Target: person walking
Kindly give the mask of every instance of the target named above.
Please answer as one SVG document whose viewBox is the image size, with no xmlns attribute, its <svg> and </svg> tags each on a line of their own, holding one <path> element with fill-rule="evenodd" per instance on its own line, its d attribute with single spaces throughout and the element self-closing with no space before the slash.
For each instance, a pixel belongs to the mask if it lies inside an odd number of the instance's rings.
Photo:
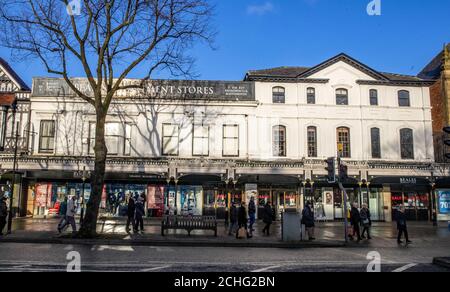
<svg viewBox="0 0 450 292">
<path fill-rule="evenodd" d="M 65 222 L 63 225 L 58 227 L 58 232 L 60 233 L 69 225 L 71 225 L 72 229 L 72 233 L 75 234 L 77 230 L 76 227 L 75 217 L 76 211 L 76 196 L 72 196 L 68 201 L 67 206 L 67 210 L 66 215 Z"/>
<path fill-rule="evenodd" d="M 229 236 L 230 236 L 235 232 L 237 232 L 237 223 L 238 211 L 235 202 L 232 202 L 232 204 L 230 210 L 230 219 L 229 232 Z"/>
<path fill-rule="evenodd" d="M 407 227 L 407 220 L 405 212 L 405 207 L 403 206 L 402 205 L 397 213 L 397 219 L 396 217 L 398 233 L 397 242 L 398 244 L 402 244 L 403 243 L 402 239 L 401 241 L 402 235 L 404 235 L 406 240 L 406 244 L 410 244 L 412 243 L 409 239 L 409 237 Z"/>
<path fill-rule="evenodd" d="M 58 230 L 63 229 L 60 227 L 64 226 L 67 219 L 66 220 L 67 207 L 68 201 L 66 196 L 61 204 L 59 210 L 59 215 L 61 218 L 61 219 L 58 225 Z"/>
<path fill-rule="evenodd" d="M 246 208 L 245 206 L 245 202 L 242 202 L 240 207 L 238 210 L 238 230 L 236 234 L 236 238 L 239 238 L 239 231 L 243 228 L 245 228 L 245 231 L 248 238 L 250 237 L 249 232 L 248 234 L 247 225 L 248 221 Z"/>
<path fill-rule="evenodd" d="M 352 241 L 355 236 L 355 233 L 357 236 L 357 241 L 359 242 L 361 241 L 360 224 L 361 220 L 360 213 L 358 209 L 358 205 L 355 201 L 355 203 L 353 203 L 350 214 L 350 221 L 353 228 L 353 233 L 350 237 Z"/>
<path fill-rule="evenodd" d="M 266 224 L 263 230 L 262 231 L 264 235 L 270 236 L 270 227 L 273 221 L 273 211 L 270 203 L 268 201 L 264 207 L 263 216 L 263 222 Z"/>
<path fill-rule="evenodd" d="M 5 228 L 6 224 L 6 219 L 8 215 L 8 208 L 6 203 L 7 199 L 4 195 L 0 200 L 0 236 L 3 236 L 3 229 Z"/>
<path fill-rule="evenodd" d="M 372 223 L 371 220 L 371 216 L 369 208 L 368 210 L 368 205 L 364 203 L 360 212 L 361 222 L 363 229 L 361 236 L 362 239 L 366 239 L 365 233 L 366 234 L 367 232 L 367 239 L 370 240 L 372 239 L 370 235 L 370 228 Z"/>
<path fill-rule="evenodd" d="M 314 213 L 312 209 L 312 205 L 310 201 L 307 201 L 307 202 L 302 212 L 302 224 L 305 225 L 306 230 L 308 234 L 308 238 L 310 241 L 315 240 L 315 235 L 314 237 L 315 229 L 315 222 Z"/>
<path fill-rule="evenodd" d="M 135 222 L 135 218 L 134 220 L 136 207 L 135 200 L 130 192 L 128 202 L 127 211 L 127 215 L 126 232 L 128 233 L 131 231 L 130 226 L 131 223 L 134 231 Z"/>
<path fill-rule="evenodd" d="M 248 207 L 249 223 L 249 232 L 250 236 L 253 236 L 253 230 L 254 232 L 253 226 L 256 220 L 256 206 L 254 197 L 251 197 Z"/>
<path fill-rule="evenodd" d="M 143 218 L 145 214 L 145 211 L 143 199 L 144 198 L 140 197 L 137 200 L 136 204 L 135 202 L 135 222 L 134 231 L 135 233 L 139 232 L 139 226 L 142 233 L 144 230 L 144 225 Z"/>
</svg>

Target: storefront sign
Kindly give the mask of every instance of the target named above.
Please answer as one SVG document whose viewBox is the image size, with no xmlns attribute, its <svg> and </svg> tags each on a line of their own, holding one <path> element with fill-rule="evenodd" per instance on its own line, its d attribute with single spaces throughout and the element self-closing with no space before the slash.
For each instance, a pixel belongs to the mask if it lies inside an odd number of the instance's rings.
<svg viewBox="0 0 450 292">
<path fill-rule="evenodd" d="M 415 178 L 400 178 L 400 184 L 417 184 L 417 179 Z"/>
<path fill-rule="evenodd" d="M 450 190 L 439 190 L 438 193 L 438 203 L 439 213 L 442 214 L 450 214 Z"/>
<path fill-rule="evenodd" d="M 154 99 L 172 99 L 181 100 L 185 99 L 192 100 L 222 100 L 245 101 L 255 101 L 254 90 L 254 83 L 250 82 L 207 81 L 185 80 L 161 80 L 143 81 L 136 79 L 127 79 L 122 82 L 122 86 L 128 89 L 119 90 L 116 94 L 115 98 Z M 48 97 L 76 96 L 75 92 L 71 89 L 63 79 L 53 78 L 37 78 L 33 80 L 33 96 Z M 84 94 L 89 96 L 93 96 L 93 92 L 89 83 L 86 79 L 71 79 L 77 89 Z"/>
</svg>

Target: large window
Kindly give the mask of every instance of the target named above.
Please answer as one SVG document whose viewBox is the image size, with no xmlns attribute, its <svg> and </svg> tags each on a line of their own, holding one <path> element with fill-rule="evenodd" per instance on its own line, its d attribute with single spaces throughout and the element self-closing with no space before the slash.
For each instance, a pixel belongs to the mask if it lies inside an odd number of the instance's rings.
<svg viewBox="0 0 450 292">
<path fill-rule="evenodd" d="M 312 126 L 310 127 L 308 127 L 307 131 L 308 151 L 308 157 L 317 157 L 318 154 L 317 149 L 317 128 Z"/>
<path fill-rule="evenodd" d="M 132 127 L 131 124 L 126 124 L 110 122 L 105 124 L 105 140 L 106 146 L 108 150 L 108 155 L 122 155 L 127 156 L 131 155 L 131 131 Z M 95 121 L 90 123 L 89 138 L 89 154 L 93 155 L 95 145 L 96 125 Z"/>
<path fill-rule="evenodd" d="M 316 102 L 316 93 L 315 88 L 308 88 L 307 91 L 307 104 L 315 104 Z"/>
<path fill-rule="evenodd" d="M 372 128 L 371 131 L 371 144 L 372 158 L 376 159 L 380 159 L 381 157 L 381 150 L 380 133 L 380 129 L 378 128 Z"/>
<path fill-rule="evenodd" d="M 226 157 L 238 157 L 239 155 L 239 126 L 237 125 L 224 125 L 223 128 L 223 156 Z"/>
<path fill-rule="evenodd" d="M 374 89 L 371 89 L 370 92 L 370 105 L 373 106 L 378 106 L 378 91 Z"/>
<path fill-rule="evenodd" d="M 403 159 L 414 159 L 414 143 L 413 130 L 411 129 L 401 129 L 400 132 L 401 155 L 402 160 Z"/>
<path fill-rule="evenodd" d="M 350 158 L 351 156 L 350 128 L 342 127 L 337 129 L 337 144 L 340 157 L 345 158 Z"/>
<path fill-rule="evenodd" d="M 162 155 L 167 156 L 178 156 L 179 154 L 179 134 L 180 130 L 179 125 L 175 124 L 163 124 L 163 132 L 162 151 Z"/>
<path fill-rule="evenodd" d="M 42 120 L 40 124 L 40 131 L 39 148 L 39 152 L 42 153 L 53 153 L 55 149 L 55 121 L 51 120 Z"/>
<path fill-rule="evenodd" d="M 348 90 L 346 89 L 337 89 L 336 92 L 336 104 L 339 105 L 347 105 L 349 104 L 348 95 Z"/>
<path fill-rule="evenodd" d="M 193 156 L 209 156 L 209 126 L 194 124 L 193 129 Z"/>
<path fill-rule="evenodd" d="M 409 91 L 402 90 L 398 92 L 398 96 L 399 104 L 400 107 L 410 107 L 410 95 Z"/>
<path fill-rule="evenodd" d="M 285 104 L 285 88 L 281 87 L 274 87 L 273 90 L 273 103 Z"/>
<path fill-rule="evenodd" d="M 286 157 L 286 127 L 284 126 L 274 126 L 273 129 L 273 156 L 278 157 Z"/>
</svg>

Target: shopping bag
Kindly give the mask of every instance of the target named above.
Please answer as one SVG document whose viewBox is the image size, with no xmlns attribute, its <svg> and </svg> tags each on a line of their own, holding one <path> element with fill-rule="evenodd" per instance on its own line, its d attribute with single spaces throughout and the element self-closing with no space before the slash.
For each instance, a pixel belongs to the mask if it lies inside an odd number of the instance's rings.
<svg viewBox="0 0 450 292">
<path fill-rule="evenodd" d="M 241 227 L 238 231 L 238 238 L 243 239 L 241 238 L 246 238 L 247 236 L 247 232 L 245 228 L 243 227 Z"/>
</svg>

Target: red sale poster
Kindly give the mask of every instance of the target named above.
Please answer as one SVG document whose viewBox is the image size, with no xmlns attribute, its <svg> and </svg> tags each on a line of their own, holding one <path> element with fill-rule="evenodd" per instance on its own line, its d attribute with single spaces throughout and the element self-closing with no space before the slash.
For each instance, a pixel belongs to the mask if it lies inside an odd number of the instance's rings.
<svg viewBox="0 0 450 292">
<path fill-rule="evenodd" d="M 52 184 L 42 183 L 38 184 L 36 184 L 35 192 L 35 196 L 36 206 L 45 208 L 46 207 L 51 208 Z"/>
<path fill-rule="evenodd" d="M 148 196 L 147 205 L 148 209 L 150 209 L 155 210 L 153 214 L 153 215 L 157 217 L 161 217 L 163 215 L 164 211 L 164 187 L 162 186 L 148 186 L 148 193 L 147 191 Z"/>
</svg>

